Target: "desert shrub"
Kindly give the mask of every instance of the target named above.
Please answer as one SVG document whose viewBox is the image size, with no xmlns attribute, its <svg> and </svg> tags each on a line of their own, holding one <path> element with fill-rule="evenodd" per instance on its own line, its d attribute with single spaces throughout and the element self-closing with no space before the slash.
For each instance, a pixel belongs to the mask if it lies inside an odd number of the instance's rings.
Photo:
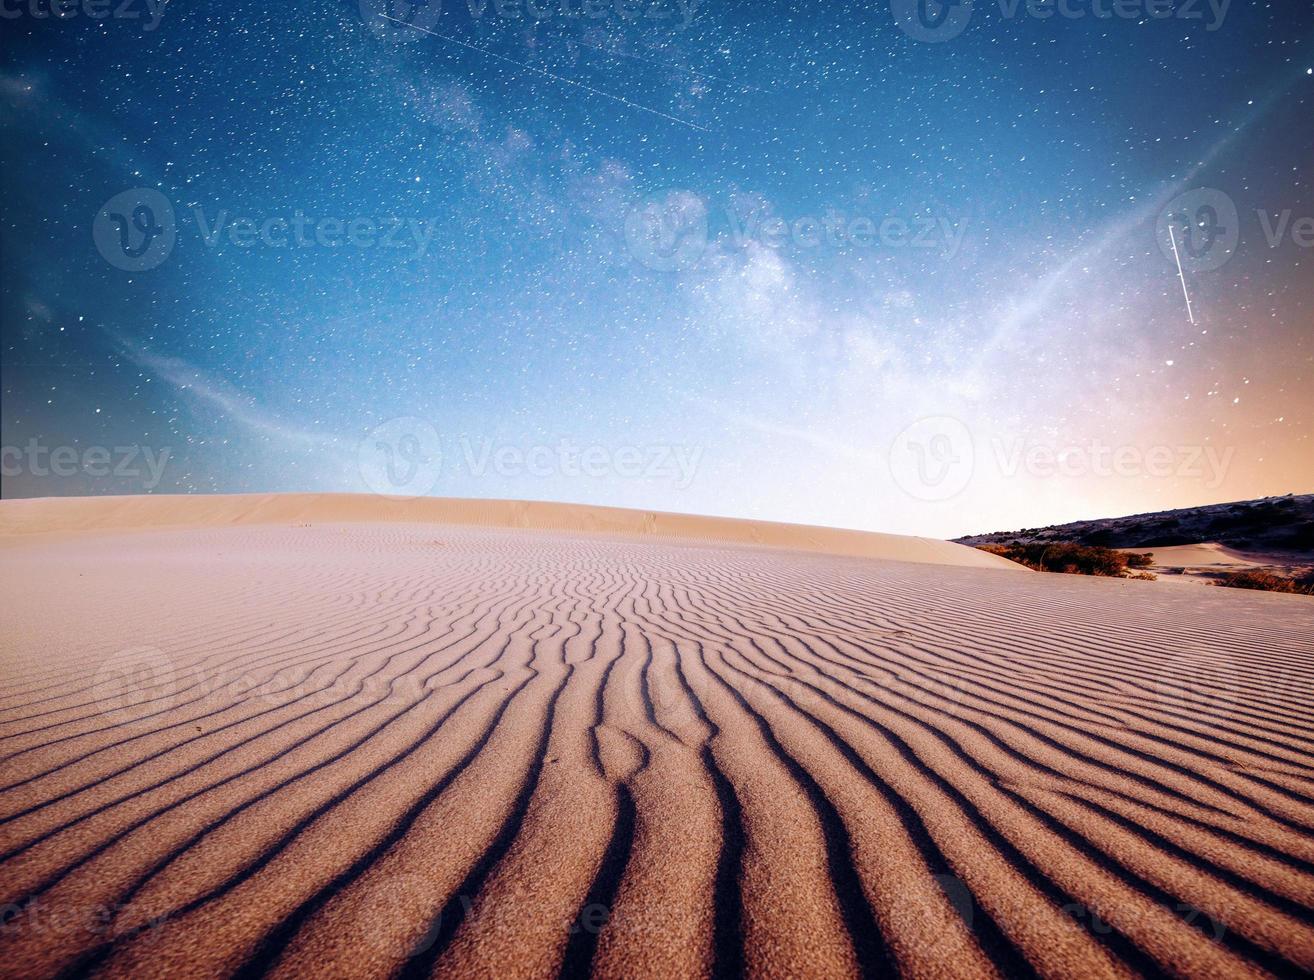
<svg viewBox="0 0 1314 980">
<path fill-rule="evenodd" d="M 1150 567 L 1153 563 L 1153 553 L 1146 552 L 1146 553 L 1126 553 L 1127 567 L 1135 569 L 1141 569 Z"/>
<path fill-rule="evenodd" d="M 1229 574 L 1213 582 L 1215 586 L 1307 595 L 1314 595 L 1314 584 L 1280 576 L 1265 572 L 1249 571 Z"/>
<path fill-rule="evenodd" d="M 1007 545 L 985 545 L 982 549 L 1039 570 L 1063 573 L 1118 577 L 1124 574 L 1128 566 L 1128 555 L 1110 548 L 1094 545 L 1085 545 L 1074 542 L 1017 542 Z"/>
</svg>

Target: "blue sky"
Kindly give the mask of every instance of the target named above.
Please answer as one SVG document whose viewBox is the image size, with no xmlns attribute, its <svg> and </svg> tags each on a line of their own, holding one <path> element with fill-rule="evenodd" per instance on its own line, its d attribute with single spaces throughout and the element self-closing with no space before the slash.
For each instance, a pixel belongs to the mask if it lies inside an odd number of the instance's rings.
<svg viewBox="0 0 1314 980">
<path fill-rule="evenodd" d="M 1074 0 L 1062 12 L 975 0 L 962 33 L 930 43 L 909 35 L 886 4 L 564 4 L 411 6 L 403 2 L 268 4 L 130 4 L 103 20 L 84 2 L 63 19 L 36 16 L 45 0 L 8 0 L 0 106 L 4 135 L 3 433 L 5 495 L 126 492 L 369 491 L 566 500 L 944 535 L 1310 489 L 1314 278 L 1302 220 L 1314 218 L 1311 178 L 1314 12 L 1284 5 L 1177 3 L 1129 18 Z M 1178 212 L 1198 221 L 1215 190 L 1236 209 L 1217 244 L 1177 269 L 1163 241 Z M 121 245 L 151 247 L 138 269 Z M 164 458 L 159 474 L 123 459 Z M 144 202 L 147 233 L 131 223 Z"/>
</svg>

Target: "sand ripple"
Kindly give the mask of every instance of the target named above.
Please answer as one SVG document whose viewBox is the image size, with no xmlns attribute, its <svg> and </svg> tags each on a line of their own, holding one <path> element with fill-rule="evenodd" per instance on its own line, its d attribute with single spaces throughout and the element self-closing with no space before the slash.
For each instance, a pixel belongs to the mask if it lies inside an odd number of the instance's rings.
<svg viewBox="0 0 1314 980">
<path fill-rule="evenodd" d="M 4 603 L 0 689 L 0 976 L 265 976 L 972 976 L 1292 976 L 1314 968 L 1314 600 L 838 556 L 670 538 L 398 523 L 142 530 L 26 539 L 0 551 Z"/>
</svg>

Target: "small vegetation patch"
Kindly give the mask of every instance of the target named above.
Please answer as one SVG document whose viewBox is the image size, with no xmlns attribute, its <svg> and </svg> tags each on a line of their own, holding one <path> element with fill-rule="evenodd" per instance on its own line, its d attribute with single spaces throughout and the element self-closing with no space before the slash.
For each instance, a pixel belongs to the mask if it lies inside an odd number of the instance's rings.
<svg viewBox="0 0 1314 980">
<path fill-rule="evenodd" d="M 1098 545 L 1087 545 L 1074 542 L 1015 542 L 1010 543 L 981 545 L 981 549 L 1041 571 L 1111 577 L 1127 577 L 1129 568 L 1144 568 L 1151 564 L 1151 554 L 1130 554 Z M 1144 574 L 1136 578 L 1147 578 Z"/>
<path fill-rule="evenodd" d="M 1314 595 L 1314 583 L 1280 576 L 1265 572 L 1249 571 L 1229 574 L 1213 582 L 1215 586 L 1307 595 Z"/>
</svg>

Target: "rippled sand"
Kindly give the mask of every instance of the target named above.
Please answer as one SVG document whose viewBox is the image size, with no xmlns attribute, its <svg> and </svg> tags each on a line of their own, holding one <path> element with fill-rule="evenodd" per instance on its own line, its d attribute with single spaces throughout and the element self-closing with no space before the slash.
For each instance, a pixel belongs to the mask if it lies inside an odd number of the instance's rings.
<svg viewBox="0 0 1314 980">
<path fill-rule="evenodd" d="M 962 565 L 881 558 L 803 551 L 661 534 L 385 521 L 283 523 L 281 512 L 227 526 L 34 530 L 28 510 L 0 549 L 4 607 L 0 646 L 0 974 L 4 976 L 604 976 L 946 976 L 1282 975 L 1314 968 L 1314 600 L 1294 597 L 1016 572 L 964 553 Z"/>
</svg>

